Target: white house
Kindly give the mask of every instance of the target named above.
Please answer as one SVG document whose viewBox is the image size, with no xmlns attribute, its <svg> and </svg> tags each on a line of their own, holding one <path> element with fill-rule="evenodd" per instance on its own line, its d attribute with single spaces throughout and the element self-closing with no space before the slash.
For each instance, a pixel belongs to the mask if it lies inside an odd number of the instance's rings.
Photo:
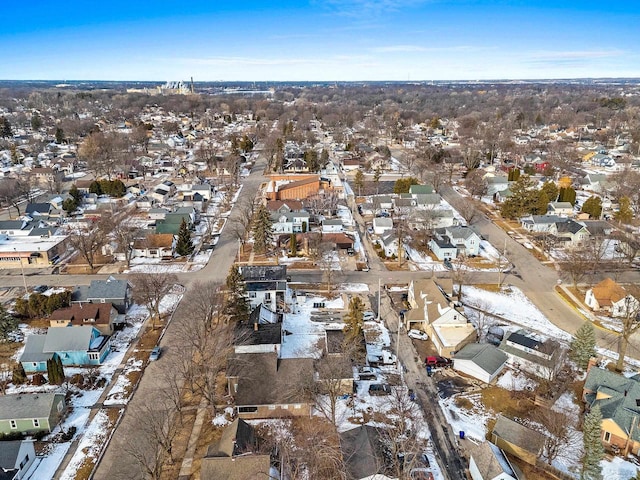
<svg viewBox="0 0 640 480">
<path fill-rule="evenodd" d="M 613 317 L 626 317 L 628 313 L 632 315 L 640 313 L 640 303 L 637 299 L 627 292 L 625 288 L 610 278 L 606 278 L 593 287 L 588 290 L 585 295 L 585 304 L 594 311 L 604 311 L 609 313 Z"/>
<path fill-rule="evenodd" d="M 338 233 L 344 231 L 344 227 L 341 219 L 324 219 L 322 222 L 322 233 Z"/>
<path fill-rule="evenodd" d="M 299 211 L 295 212 L 275 212 L 270 215 L 273 221 L 272 227 L 272 231 L 277 234 L 298 233 L 303 233 L 308 231 L 310 214 L 305 211 Z"/>
<path fill-rule="evenodd" d="M 508 358 L 506 354 L 493 345 L 489 344 L 480 344 L 475 343 L 465 345 L 461 350 L 456 353 L 453 359 L 453 368 L 461 373 L 465 374 L 489 384 L 493 382 L 502 371 L 506 365 Z"/>
<path fill-rule="evenodd" d="M 377 217 L 373 219 L 373 230 L 376 235 L 382 235 L 388 230 L 393 229 L 393 220 L 390 218 L 381 217 Z"/>
<path fill-rule="evenodd" d="M 445 235 L 449 238 L 450 242 L 454 245 L 467 256 L 479 256 L 481 237 L 469 227 L 465 226 L 453 226 L 445 228 Z"/>
<path fill-rule="evenodd" d="M 468 440 L 465 444 L 465 449 L 470 454 L 469 463 L 469 474 L 473 480 L 518 480 L 517 474 L 502 450 L 491 442 L 474 443 Z"/>
<path fill-rule="evenodd" d="M 547 207 L 547 211 L 549 215 L 570 216 L 574 216 L 574 209 L 573 205 L 569 202 L 550 202 Z"/>
<path fill-rule="evenodd" d="M 398 256 L 399 241 L 397 236 L 392 230 L 388 230 L 379 238 L 378 243 L 383 249 L 387 257 Z"/>
<path fill-rule="evenodd" d="M 564 350 L 557 341 L 548 339 L 543 339 L 536 335 L 523 329 L 507 334 L 500 345 L 499 348 L 509 356 L 509 364 L 527 372 L 545 379 L 553 380 L 561 363 L 559 359 L 564 354 Z"/>
<path fill-rule="evenodd" d="M 407 329 L 417 329 L 426 332 L 434 344 L 439 355 L 446 357 L 451 357 L 453 352 L 460 350 L 463 346 L 476 340 L 477 336 L 474 326 L 468 321 L 464 314 L 456 308 L 452 298 L 452 285 L 451 280 L 439 279 L 437 284 L 433 279 L 414 280 L 409 284 L 408 299 L 411 309 L 404 314 L 404 322 Z"/>
<path fill-rule="evenodd" d="M 33 440 L 28 439 L 26 440 L 2 441 L 2 451 L 0 455 L 0 478 L 14 480 L 22 480 L 25 476 L 36 458 L 36 454 Z"/>
</svg>

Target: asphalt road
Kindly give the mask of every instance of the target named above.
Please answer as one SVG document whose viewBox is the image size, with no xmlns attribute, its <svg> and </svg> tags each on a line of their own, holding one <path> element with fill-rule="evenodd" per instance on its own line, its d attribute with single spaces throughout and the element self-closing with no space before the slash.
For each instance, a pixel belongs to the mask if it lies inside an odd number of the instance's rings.
<svg viewBox="0 0 640 480">
<path fill-rule="evenodd" d="M 128 443 L 137 438 L 135 430 L 137 422 L 135 415 L 129 412 L 136 412 L 136 407 L 147 405 L 160 395 L 160 391 L 167 387 L 166 378 L 162 375 L 163 369 L 174 364 L 172 358 L 182 354 L 171 346 L 177 344 L 176 323 L 169 323 L 161 343 L 163 354 L 158 361 L 150 363 L 146 368 L 135 394 L 131 400 L 120 425 L 116 430 L 94 477 L 95 480 L 132 480 L 140 477 L 133 474 L 140 470 L 128 454 Z M 230 268 L 234 261 L 238 246 L 237 241 L 229 229 L 224 229 L 207 265 L 199 271 L 179 275 L 180 280 L 187 289 L 196 281 L 209 281 L 224 282 Z M 263 180 L 262 173 L 265 165 L 265 161 L 258 161 L 249 176 L 243 180 L 243 187 L 238 200 L 254 198 L 259 187 Z M 183 312 L 179 305 L 174 316 L 179 317 Z M 232 221 L 237 212 L 233 210 L 228 221 Z"/>
</svg>

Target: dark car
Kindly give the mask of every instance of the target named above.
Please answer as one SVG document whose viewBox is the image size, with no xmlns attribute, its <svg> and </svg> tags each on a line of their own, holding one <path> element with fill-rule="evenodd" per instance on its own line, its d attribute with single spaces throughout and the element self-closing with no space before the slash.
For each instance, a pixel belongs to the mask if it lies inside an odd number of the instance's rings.
<svg viewBox="0 0 640 480">
<path fill-rule="evenodd" d="M 387 395 L 391 394 L 391 390 L 389 385 L 385 384 L 371 384 L 369 387 L 369 394 L 373 396 L 378 396 Z"/>
<path fill-rule="evenodd" d="M 35 287 L 34 288 L 34 292 L 41 293 L 43 293 L 49 289 L 50 288 L 46 285 L 39 285 Z"/>
<path fill-rule="evenodd" d="M 439 356 L 427 356 L 425 359 L 425 363 L 427 367 L 444 368 L 448 368 L 452 366 L 452 361 L 447 358 Z"/>
</svg>

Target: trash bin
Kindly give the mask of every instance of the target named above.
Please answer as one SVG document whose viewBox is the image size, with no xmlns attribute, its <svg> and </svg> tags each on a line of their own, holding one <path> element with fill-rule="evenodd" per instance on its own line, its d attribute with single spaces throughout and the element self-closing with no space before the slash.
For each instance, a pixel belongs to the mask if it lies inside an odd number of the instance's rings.
<svg viewBox="0 0 640 480">
<path fill-rule="evenodd" d="M 464 439 L 465 437 L 465 432 L 463 431 L 459 431 L 459 433 L 460 439 Z"/>
</svg>

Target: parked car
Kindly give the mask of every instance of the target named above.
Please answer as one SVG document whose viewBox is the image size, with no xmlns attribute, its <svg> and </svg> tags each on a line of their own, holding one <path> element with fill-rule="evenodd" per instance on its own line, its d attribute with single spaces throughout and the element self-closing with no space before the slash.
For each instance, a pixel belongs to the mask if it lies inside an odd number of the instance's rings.
<svg viewBox="0 0 640 480">
<path fill-rule="evenodd" d="M 427 367 L 448 368 L 452 366 L 452 361 L 447 358 L 439 356 L 427 356 L 425 359 L 425 363 Z"/>
<path fill-rule="evenodd" d="M 149 361 L 157 361 L 159 358 L 161 354 L 161 347 L 157 346 L 152 349 L 152 350 L 149 357 Z"/>
<path fill-rule="evenodd" d="M 363 315 L 363 320 L 366 321 L 372 321 L 376 319 L 376 316 L 374 312 L 372 311 L 365 311 Z"/>
<path fill-rule="evenodd" d="M 373 396 L 380 396 L 387 395 L 391 394 L 391 390 L 389 385 L 387 384 L 371 384 L 369 387 L 369 394 Z"/>
<path fill-rule="evenodd" d="M 347 248 L 347 253 L 349 256 L 353 256 L 355 255 L 355 251 L 354 249 L 350 247 L 351 248 Z"/>
<path fill-rule="evenodd" d="M 39 285 L 35 287 L 34 288 L 34 292 L 41 293 L 43 293 L 49 289 L 50 288 L 46 285 Z"/>
<path fill-rule="evenodd" d="M 448 259 L 444 259 L 443 263 L 445 268 L 450 270 L 452 269 L 452 265 L 450 260 Z"/>
<path fill-rule="evenodd" d="M 412 329 L 408 331 L 408 336 L 411 338 L 419 340 L 428 340 L 428 335 L 424 332 L 416 329 Z"/>
</svg>

